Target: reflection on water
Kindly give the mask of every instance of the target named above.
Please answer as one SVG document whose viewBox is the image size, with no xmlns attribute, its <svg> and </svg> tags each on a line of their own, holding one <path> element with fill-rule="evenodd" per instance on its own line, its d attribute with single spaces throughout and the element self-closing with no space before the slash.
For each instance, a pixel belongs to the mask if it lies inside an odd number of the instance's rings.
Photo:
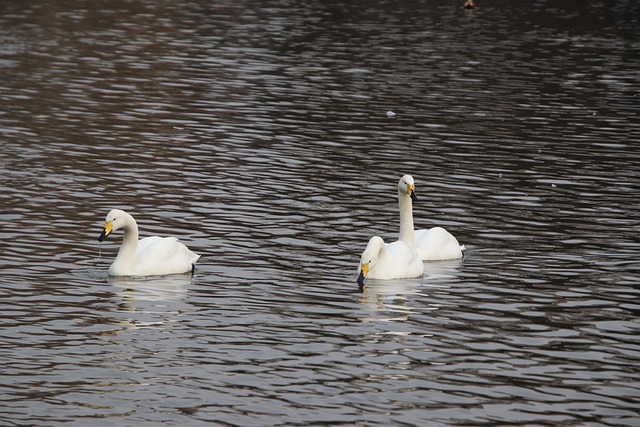
<svg viewBox="0 0 640 427">
<path fill-rule="evenodd" d="M 412 313 L 411 300 L 409 296 L 418 292 L 422 281 L 417 279 L 381 281 L 370 279 L 363 290 L 362 295 L 361 302 L 368 310 L 380 312 L 382 317 L 374 316 L 360 319 L 363 321 L 375 321 L 379 320 L 396 321 L 407 320 Z"/>
<path fill-rule="evenodd" d="M 423 313 L 438 309 L 440 303 L 418 304 L 412 305 L 416 298 L 420 298 L 420 294 L 438 293 L 449 286 L 458 282 L 457 273 L 463 264 L 461 259 L 454 260 L 425 262 L 425 268 L 423 277 L 419 279 L 391 280 L 378 280 L 368 279 L 365 287 L 362 292 L 361 303 L 369 310 L 376 312 L 369 317 L 360 318 L 364 321 L 400 321 L 407 320 L 417 310 Z"/>
<path fill-rule="evenodd" d="M 189 273 L 188 275 L 176 275 L 142 278 L 108 277 L 108 283 L 121 291 L 128 301 L 132 303 L 136 301 L 180 301 L 185 299 L 189 285 L 191 284 L 192 277 Z"/>
<path fill-rule="evenodd" d="M 0 272 L 0 364 L 5 379 L 0 386 L 0 424 L 175 425 L 455 425 L 637 425 L 639 418 L 640 276 L 637 197 L 640 192 L 638 18 L 630 2 L 536 2 L 526 5 L 503 1 L 483 2 L 469 15 L 455 2 L 249 2 L 81 2 L 4 2 L 0 7 Z M 360 253 L 372 234 L 395 240 L 398 224 L 395 183 L 405 172 L 414 176 L 420 201 L 414 205 L 415 227 L 445 226 L 468 248 L 463 260 L 425 263 L 425 275 L 417 280 L 369 282 L 363 293 L 358 292 L 355 274 Z M 174 235 L 201 256 L 194 276 L 108 279 L 106 272 L 119 245 L 96 243 L 105 213 L 115 206 L 133 213 L 143 236 Z"/>
</svg>

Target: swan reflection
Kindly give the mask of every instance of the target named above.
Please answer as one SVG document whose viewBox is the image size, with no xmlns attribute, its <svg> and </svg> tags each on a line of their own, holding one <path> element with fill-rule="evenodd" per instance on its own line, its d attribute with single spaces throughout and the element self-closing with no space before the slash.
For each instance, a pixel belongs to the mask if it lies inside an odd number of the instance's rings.
<svg viewBox="0 0 640 427">
<path fill-rule="evenodd" d="M 409 303 L 409 296 L 418 292 L 419 287 L 422 283 L 422 278 L 415 279 L 369 280 L 363 290 L 360 302 L 365 306 L 368 311 L 377 312 L 377 315 L 369 318 L 361 318 L 362 321 L 380 321 L 405 320 L 411 315 L 411 309 Z"/>
<path fill-rule="evenodd" d="M 366 310 L 377 313 L 369 317 L 360 318 L 363 321 L 405 321 L 416 310 L 437 310 L 437 306 L 412 306 L 416 299 L 413 295 L 428 293 L 430 288 L 446 286 L 459 272 L 462 261 L 461 259 L 429 262 L 424 263 L 424 276 L 414 279 L 368 280 L 359 301 L 365 306 Z"/>
<path fill-rule="evenodd" d="M 148 310 L 152 307 L 165 306 L 180 302 L 184 300 L 187 294 L 188 289 L 193 279 L 190 274 L 180 275 L 156 276 L 144 278 L 120 277 L 108 277 L 109 284 L 117 288 L 121 289 L 122 303 L 120 307 L 120 311 L 134 311 L 142 309 Z M 157 312 L 157 308 L 153 310 Z"/>
<path fill-rule="evenodd" d="M 424 274 L 423 278 L 429 281 L 437 281 L 442 280 L 447 281 L 458 276 L 458 274 L 463 261 L 463 259 L 453 259 L 451 260 L 434 261 L 424 262 Z"/>
</svg>

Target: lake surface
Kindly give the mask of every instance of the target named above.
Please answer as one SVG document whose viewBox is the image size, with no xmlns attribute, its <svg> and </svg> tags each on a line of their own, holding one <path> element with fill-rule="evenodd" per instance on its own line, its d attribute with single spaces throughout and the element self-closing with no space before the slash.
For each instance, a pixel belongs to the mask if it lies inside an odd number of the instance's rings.
<svg viewBox="0 0 640 427">
<path fill-rule="evenodd" d="M 632 1 L 597 2 L 537 1 L 530 3 L 481 0 L 475 12 L 463 11 L 462 2 L 408 1 L 87 1 L 68 2 L 0 1 L 0 426 L 103 426 L 450 425 L 639 426 L 640 422 L 640 19 Z M 356 265 L 369 237 L 377 234 L 392 242 L 398 231 L 397 180 L 407 172 L 416 179 L 415 226 L 445 226 L 468 248 L 463 260 L 425 263 L 425 276 L 414 280 L 370 281 L 362 293 L 356 285 Z M 97 240 L 108 210 L 123 207 L 136 217 L 142 235 L 174 235 L 201 256 L 194 276 L 109 279 L 106 272 L 121 243 L 120 231 L 101 244 Z"/>
</svg>

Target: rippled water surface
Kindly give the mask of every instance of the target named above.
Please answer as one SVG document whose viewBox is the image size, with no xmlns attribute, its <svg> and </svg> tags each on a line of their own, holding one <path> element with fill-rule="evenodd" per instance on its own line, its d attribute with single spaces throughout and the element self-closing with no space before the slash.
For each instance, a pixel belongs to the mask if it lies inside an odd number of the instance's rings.
<svg viewBox="0 0 640 427">
<path fill-rule="evenodd" d="M 393 425 L 640 425 L 640 83 L 640 21 L 631 1 L 600 2 L 479 0 L 479 9 L 465 14 L 460 2 L 410 1 L 85 1 L 68 2 L 0 1 L 0 426 Z M 360 253 L 373 234 L 392 240 L 399 229 L 395 184 L 407 172 L 417 180 L 416 226 L 445 226 L 468 248 L 463 261 L 426 262 L 424 277 L 412 280 L 375 282 L 359 293 L 355 280 Z M 143 235 L 175 235 L 201 256 L 194 276 L 117 279 L 106 276 L 122 237 L 118 232 L 102 245 L 97 242 L 106 212 L 117 206 L 135 215 Z"/>
</svg>

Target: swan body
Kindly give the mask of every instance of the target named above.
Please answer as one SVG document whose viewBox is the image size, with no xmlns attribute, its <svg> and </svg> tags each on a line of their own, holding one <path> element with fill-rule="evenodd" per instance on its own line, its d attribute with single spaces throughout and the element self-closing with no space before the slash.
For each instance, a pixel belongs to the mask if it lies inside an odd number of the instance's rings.
<svg viewBox="0 0 640 427">
<path fill-rule="evenodd" d="M 365 276 L 374 279 L 399 279 L 419 277 L 423 274 L 424 266 L 415 248 L 415 234 L 413 228 L 413 222 L 411 200 L 415 195 L 414 179 L 408 175 L 404 175 L 398 183 L 398 197 L 401 214 L 400 219 L 400 233 L 397 241 L 386 244 L 380 236 L 375 236 L 370 239 L 365 250 L 362 254 L 358 271 L 358 285 L 363 289 Z"/>
<path fill-rule="evenodd" d="M 411 194 L 399 194 L 400 220 L 400 236 L 413 234 L 413 243 L 418 254 L 421 260 L 441 260 L 458 259 L 462 257 L 462 251 L 466 248 L 458 243 L 457 239 L 442 227 L 435 227 L 428 229 L 423 229 L 414 231 L 412 203 L 417 200 L 414 180 L 411 175 L 406 175 L 402 177 L 400 182 L 410 183 L 412 190 Z"/>
<path fill-rule="evenodd" d="M 415 249 L 411 247 L 403 241 L 397 241 L 387 244 L 378 236 L 374 236 L 369 241 L 361 257 L 358 280 L 359 287 L 363 288 L 365 276 L 372 279 L 400 279 L 420 277 L 423 273 L 424 265 L 417 255 Z"/>
<path fill-rule="evenodd" d="M 138 241 L 138 225 L 132 216 L 123 210 L 113 209 L 107 214 L 103 230 L 98 240 L 102 241 L 114 231 L 122 228 L 124 232 L 123 242 L 115 259 L 108 271 L 109 276 L 144 276 L 178 274 L 192 272 L 200 255 L 195 254 L 174 237 L 147 237 Z"/>
<path fill-rule="evenodd" d="M 435 227 L 428 229 L 415 230 L 416 249 L 421 260 L 446 260 L 462 258 L 465 249 L 464 245 L 460 245 L 457 239 L 445 229 L 441 227 Z"/>
</svg>

